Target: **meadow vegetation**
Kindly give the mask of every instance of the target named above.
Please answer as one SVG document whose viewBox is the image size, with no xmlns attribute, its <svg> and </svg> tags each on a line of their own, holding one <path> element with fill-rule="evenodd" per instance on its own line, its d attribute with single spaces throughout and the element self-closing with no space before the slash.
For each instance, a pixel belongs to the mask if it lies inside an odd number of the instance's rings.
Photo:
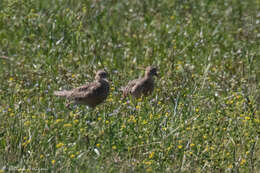
<svg viewBox="0 0 260 173">
<path fill-rule="evenodd" d="M 32 172 L 158 172 L 260 172 L 260 145 L 259 140 L 260 108 L 260 0 L 254 0 L 221 0 L 217 1 L 205 0 L 141 0 L 120 0 L 86 0 L 82 1 L 64 0 L 0 0 L 0 169 L 0 173 L 9 170 Z M 93 110 L 81 105 L 68 109 L 64 100 L 53 96 L 53 91 L 72 88 L 93 80 L 95 71 L 105 67 L 110 75 L 109 79 L 111 86 L 110 94 L 106 101 Z M 139 99 L 127 98 L 123 100 L 120 87 L 144 73 L 141 69 L 149 65 L 158 66 L 160 78 L 156 78 L 156 88 L 151 96 Z"/>
</svg>

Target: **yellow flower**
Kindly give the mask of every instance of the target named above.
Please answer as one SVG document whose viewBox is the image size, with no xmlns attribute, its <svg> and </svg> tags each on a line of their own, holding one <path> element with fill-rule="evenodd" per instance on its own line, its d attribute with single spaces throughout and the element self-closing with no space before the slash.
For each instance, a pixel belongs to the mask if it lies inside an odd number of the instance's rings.
<svg viewBox="0 0 260 173">
<path fill-rule="evenodd" d="M 24 124 L 24 126 L 29 126 L 30 125 L 30 121 L 25 121 Z"/>
<path fill-rule="evenodd" d="M 108 98 L 107 101 L 109 102 L 113 102 L 113 98 Z"/>
<path fill-rule="evenodd" d="M 100 117 L 98 117 L 98 121 L 101 121 L 103 119 Z"/>
<path fill-rule="evenodd" d="M 97 147 L 101 147 L 100 146 L 99 142 L 98 144 L 96 144 Z"/>
<path fill-rule="evenodd" d="M 128 120 L 128 122 L 131 122 L 136 123 L 136 120 L 134 116 L 132 115 L 131 115 Z"/>
<path fill-rule="evenodd" d="M 247 116 L 246 115 L 245 120 L 250 120 L 250 118 L 251 117 Z"/>
<path fill-rule="evenodd" d="M 31 140 L 30 139 L 28 140 L 23 143 L 22 142 L 22 146 L 27 146 L 30 142 L 31 144 Z"/>
<path fill-rule="evenodd" d="M 168 148 L 167 146 L 167 151 L 169 151 L 174 147 L 170 146 Z"/>
<path fill-rule="evenodd" d="M 233 167 L 233 165 L 231 164 L 227 167 L 230 169 L 234 168 Z"/>
<path fill-rule="evenodd" d="M 117 148 L 114 144 L 112 147 L 113 150 L 116 150 Z"/>
<path fill-rule="evenodd" d="M 9 82 L 12 82 L 14 79 L 15 78 L 11 77 L 9 78 Z"/>
<path fill-rule="evenodd" d="M 71 77 L 74 78 L 77 76 L 74 74 L 72 74 Z"/>
<path fill-rule="evenodd" d="M 183 146 L 181 145 L 176 146 L 180 149 L 182 149 Z"/>
<path fill-rule="evenodd" d="M 259 123 L 260 121 L 258 118 L 256 118 L 254 119 L 255 123 Z"/>
<path fill-rule="evenodd" d="M 244 159 L 242 159 L 240 163 L 242 165 L 246 163 L 246 160 Z"/>
<path fill-rule="evenodd" d="M 125 124 L 124 124 L 121 126 L 121 130 L 127 127 L 126 126 Z"/>
<path fill-rule="evenodd" d="M 151 165 L 152 163 L 152 161 L 144 161 L 144 164 L 147 165 Z"/>
<path fill-rule="evenodd" d="M 195 144 L 193 143 L 191 143 L 190 146 L 191 147 L 195 146 Z"/>
<path fill-rule="evenodd" d="M 53 160 L 50 162 L 54 165 L 56 161 L 57 160 Z"/>
<path fill-rule="evenodd" d="M 63 119 L 58 119 L 54 122 L 56 123 L 63 122 L 65 120 Z"/>
<path fill-rule="evenodd" d="M 74 115 L 73 111 L 70 111 L 69 115 L 70 117 L 74 117 Z"/>
<path fill-rule="evenodd" d="M 149 156 L 149 159 L 152 159 L 154 156 L 155 152 L 151 152 Z"/>
<path fill-rule="evenodd" d="M 56 148 L 60 148 L 64 146 L 64 143 L 58 143 L 57 145 L 56 143 Z"/>
<path fill-rule="evenodd" d="M 76 118 L 73 122 L 76 124 L 79 122 L 78 118 L 77 120 Z"/>
<path fill-rule="evenodd" d="M 138 104 L 136 107 L 136 109 L 140 109 L 141 108 Z"/>
<path fill-rule="evenodd" d="M 72 124 L 68 123 L 63 125 L 65 126 L 63 127 L 72 127 Z"/>
<path fill-rule="evenodd" d="M 40 157 L 40 159 L 43 159 L 44 157 L 45 156 L 41 154 Z"/>
<path fill-rule="evenodd" d="M 17 171 L 20 172 L 24 171 L 26 169 L 20 168 L 18 168 Z"/>
<path fill-rule="evenodd" d="M 72 154 L 71 153 L 70 158 L 74 159 L 72 158 L 75 158 L 75 156 L 76 155 Z"/>
<path fill-rule="evenodd" d="M 142 123 L 143 125 L 147 124 L 147 121 L 145 120 L 144 119 Z"/>
</svg>

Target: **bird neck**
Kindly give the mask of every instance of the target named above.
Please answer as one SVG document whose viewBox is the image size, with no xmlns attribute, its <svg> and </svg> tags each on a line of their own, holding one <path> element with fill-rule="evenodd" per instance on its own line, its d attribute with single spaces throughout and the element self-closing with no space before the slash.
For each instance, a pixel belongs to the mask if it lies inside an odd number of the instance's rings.
<svg viewBox="0 0 260 173">
<path fill-rule="evenodd" d="M 146 79 L 153 80 L 153 75 L 147 74 L 145 74 L 144 78 Z"/>
<path fill-rule="evenodd" d="M 108 83 L 108 80 L 104 78 L 98 78 L 100 77 L 96 78 L 96 80 L 97 82 L 104 83 L 104 82 Z"/>
</svg>

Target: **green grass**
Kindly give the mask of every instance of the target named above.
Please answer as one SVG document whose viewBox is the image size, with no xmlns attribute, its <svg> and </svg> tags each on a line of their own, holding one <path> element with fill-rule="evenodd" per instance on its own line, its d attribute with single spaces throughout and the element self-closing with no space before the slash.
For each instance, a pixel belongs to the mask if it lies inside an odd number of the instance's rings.
<svg viewBox="0 0 260 173">
<path fill-rule="evenodd" d="M 58 1 L 46 0 L 42 1 L 30 0 L 1 0 L 0 5 L 0 162 L 0 172 L 10 171 L 55 172 L 187 172 L 260 172 L 260 146 L 259 142 L 260 104 L 260 0 L 237 0 L 223 1 L 198 0 L 192 1 L 167 0 L 119 1 L 112 0 L 102 1 L 78 1 L 64 0 Z M 110 75 L 111 92 L 109 98 L 94 110 L 88 109 L 84 106 L 75 106 L 71 111 L 65 107 L 65 101 L 52 95 L 55 90 L 72 88 L 91 81 L 96 70 L 106 68 Z M 137 100 L 129 98 L 123 99 L 119 89 L 129 81 L 143 74 L 140 68 L 155 64 L 159 69 L 160 77 L 156 79 L 156 88 L 151 96 Z"/>
</svg>

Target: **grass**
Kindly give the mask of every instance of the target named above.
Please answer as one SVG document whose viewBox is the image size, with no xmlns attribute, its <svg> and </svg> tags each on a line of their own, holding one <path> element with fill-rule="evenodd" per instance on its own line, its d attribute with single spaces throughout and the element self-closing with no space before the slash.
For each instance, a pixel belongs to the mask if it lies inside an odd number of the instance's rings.
<svg viewBox="0 0 260 173">
<path fill-rule="evenodd" d="M 2 0 L 0 4 L 0 111 L 1 120 L 0 127 L 0 172 L 11 171 L 45 172 L 176 172 L 260 172 L 260 162 L 259 125 L 260 121 L 260 25 L 260 0 L 248 0 L 212 1 L 208 0 L 192 1 L 165 0 L 161 1 L 150 0 L 136 1 L 76 1 L 64 0 L 60 1 Z M 52 95 L 55 90 L 72 88 L 91 81 L 96 70 L 105 67 L 110 74 L 111 90 L 108 99 L 93 111 L 83 106 L 75 106 L 71 111 L 65 107 L 65 101 Z M 140 68 L 152 65 L 159 67 L 160 77 L 156 79 L 156 89 L 150 97 L 135 100 L 131 98 L 123 99 L 119 88 L 130 80 L 144 73 Z"/>
</svg>

